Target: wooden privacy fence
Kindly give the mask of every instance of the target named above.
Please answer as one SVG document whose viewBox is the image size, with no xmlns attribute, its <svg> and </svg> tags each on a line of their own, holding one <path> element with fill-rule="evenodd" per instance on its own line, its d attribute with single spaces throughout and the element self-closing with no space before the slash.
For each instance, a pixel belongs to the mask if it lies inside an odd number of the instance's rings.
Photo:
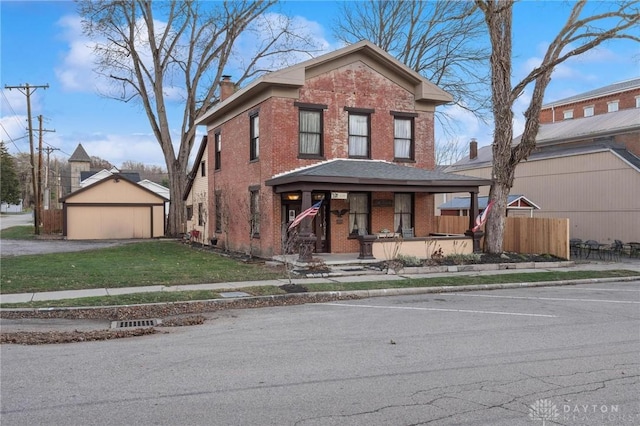
<svg viewBox="0 0 640 426">
<path fill-rule="evenodd" d="M 570 258 L 569 245 L 569 219 L 563 218 L 538 218 L 516 217 L 506 217 L 503 245 L 504 251 L 520 253 L 537 254 L 549 254 L 566 259 Z M 469 228 L 469 217 L 463 216 L 435 216 L 436 233 L 462 234 Z"/>
<path fill-rule="evenodd" d="M 47 210 L 42 210 L 41 216 L 42 226 L 42 234 L 61 234 L 63 230 L 63 217 L 61 209 L 51 209 Z"/>
</svg>

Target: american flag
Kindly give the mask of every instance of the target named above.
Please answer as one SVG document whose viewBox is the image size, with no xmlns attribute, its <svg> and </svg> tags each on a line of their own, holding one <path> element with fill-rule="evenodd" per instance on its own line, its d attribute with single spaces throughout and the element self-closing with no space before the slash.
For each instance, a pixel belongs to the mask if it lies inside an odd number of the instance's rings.
<svg viewBox="0 0 640 426">
<path fill-rule="evenodd" d="M 487 206 L 482 213 L 478 215 L 475 221 L 476 225 L 476 226 L 472 228 L 472 231 L 475 232 L 479 230 L 486 221 L 487 219 L 488 214 L 491 208 L 495 201 L 491 201 Z"/>
<path fill-rule="evenodd" d="M 312 206 L 299 214 L 290 225 L 289 224 L 288 230 L 290 230 L 299 224 L 304 218 L 309 217 L 314 217 L 318 212 L 322 201 L 319 201 Z"/>
</svg>

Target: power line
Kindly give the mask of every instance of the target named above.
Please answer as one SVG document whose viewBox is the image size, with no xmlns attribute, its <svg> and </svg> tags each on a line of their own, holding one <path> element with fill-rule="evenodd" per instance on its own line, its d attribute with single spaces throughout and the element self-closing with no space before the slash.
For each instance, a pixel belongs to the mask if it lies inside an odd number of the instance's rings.
<svg viewBox="0 0 640 426">
<path fill-rule="evenodd" d="M 47 89 L 50 85 L 36 85 L 32 86 L 28 84 L 17 86 L 11 86 L 5 85 L 5 88 L 10 90 L 17 89 L 27 97 L 27 112 L 31 160 L 32 175 L 34 199 L 34 235 L 40 235 L 40 206 L 39 187 L 36 183 L 36 173 L 34 160 L 33 130 L 31 112 L 31 100 L 30 100 L 32 92 L 40 88 Z"/>
</svg>

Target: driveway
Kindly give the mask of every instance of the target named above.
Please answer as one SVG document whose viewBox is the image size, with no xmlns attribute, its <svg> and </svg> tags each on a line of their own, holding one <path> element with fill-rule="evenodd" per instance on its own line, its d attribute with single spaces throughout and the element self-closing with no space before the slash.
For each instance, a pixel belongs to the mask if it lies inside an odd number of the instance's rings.
<svg viewBox="0 0 640 426">
<path fill-rule="evenodd" d="M 121 240 L 91 241 L 45 240 L 18 240 L 2 239 L 0 242 L 0 257 L 4 257 L 26 255 L 33 255 L 50 253 L 83 251 L 115 246 L 140 240 Z M 0 229 L 5 229 L 11 227 L 18 226 L 33 225 L 33 220 L 32 213 L 26 214 L 0 215 Z"/>
</svg>

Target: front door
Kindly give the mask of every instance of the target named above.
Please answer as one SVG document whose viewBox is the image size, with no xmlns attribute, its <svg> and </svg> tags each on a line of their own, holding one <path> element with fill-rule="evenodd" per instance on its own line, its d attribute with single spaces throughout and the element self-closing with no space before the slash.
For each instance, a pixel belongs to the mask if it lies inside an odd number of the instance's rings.
<svg viewBox="0 0 640 426">
<path fill-rule="evenodd" d="M 317 215 L 314 218 L 312 224 L 312 229 L 317 238 L 316 243 L 316 253 L 326 253 L 330 252 L 328 226 L 330 222 L 329 217 L 329 198 L 325 197 L 325 201 L 322 203 Z"/>
<path fill-rule="evenodd" d="M 313 219 L 311 225 L 311 229 L 317 238 L 315 248 L 315 252 L 320 253 L 330 252 L 329 211 L 329 207 L 330 198 L 327 194 L 314 192 L 312 196 L 312 202 L 315 203 L 324 197 L 324 200 L 317 214 Z M 282 218 L 283 222 L 282 226 L 283 238 L 283 242 L 286 242 L 287 236 L 287 225 L 295 219 L 302 211 L 300 199 L 294 200 L 289 200 L 283 197 L 282 204 Z"/>
</svg>

